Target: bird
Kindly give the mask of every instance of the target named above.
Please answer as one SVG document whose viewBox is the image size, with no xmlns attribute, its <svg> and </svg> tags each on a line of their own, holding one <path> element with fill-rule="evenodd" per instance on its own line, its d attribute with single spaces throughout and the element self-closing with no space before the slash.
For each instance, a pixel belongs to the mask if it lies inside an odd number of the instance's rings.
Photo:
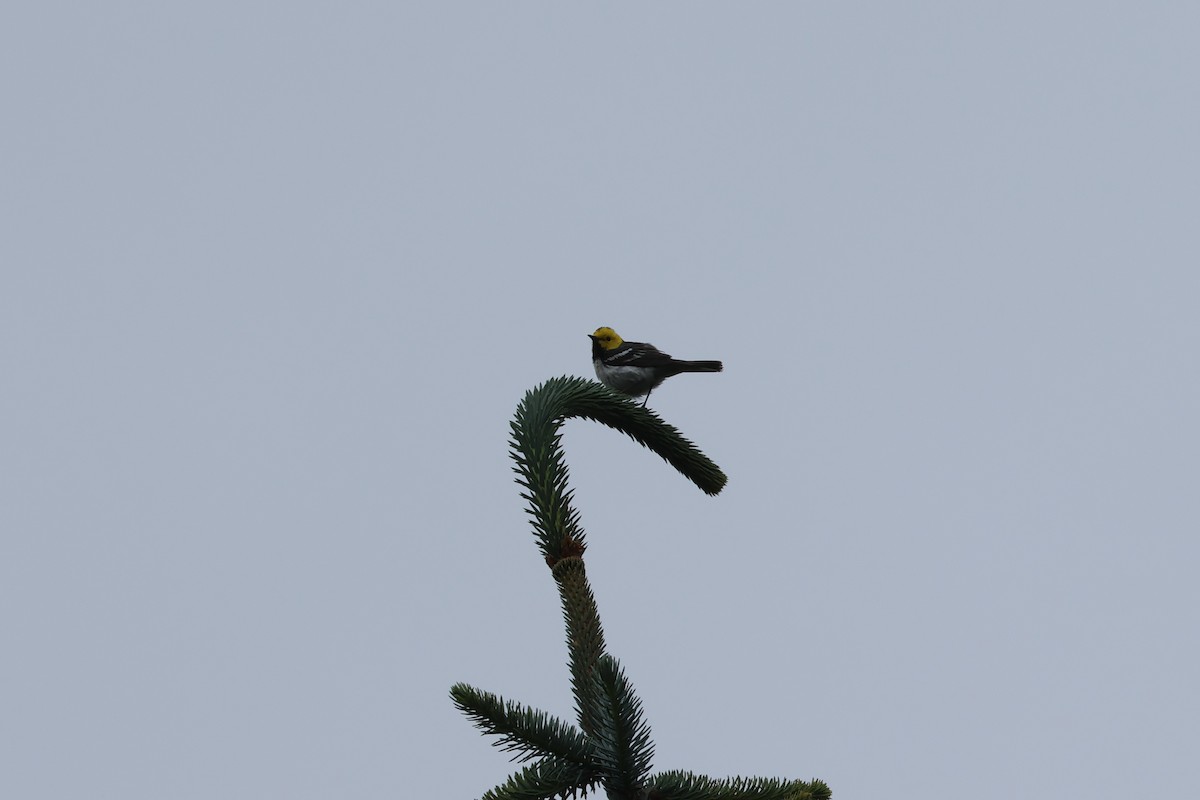
<svg viewBox="0 0 1200 800">
<path fill-rule="evenodd" d="M 614 391 L 632 397 L 645 396 L 643 407 L 648 400 L 650 393 L 668 378 L 686 372 L 722 372 L 723 362 L 714 360 L 690 361 L 676 359 L 647 343 L 625 341 L 610 327 L 601 327 L 591 334 L 593 362 L 598 380 Z"/>
</svg>

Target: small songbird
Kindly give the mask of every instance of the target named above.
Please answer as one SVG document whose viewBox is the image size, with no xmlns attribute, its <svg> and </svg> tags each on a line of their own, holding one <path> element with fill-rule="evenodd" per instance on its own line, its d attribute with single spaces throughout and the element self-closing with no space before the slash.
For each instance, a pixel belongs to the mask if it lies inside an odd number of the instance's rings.
<svg viewBox="0 0 1200 800">
<path fill-rule="evenodd" d="M 645 395 L 647 401 L 652 390 L 668 378 L 684 372 L 720 372 L 723 368 L 722 362 L 710 360 L 704 361 L 687 361 L 675 359 L 650 344 L 624 341 L 611 327 L 601 327 L 588 336 L 592 339 L 593 361 L 597 377 L 602 383 L 615 391 L 633 397 Z"/>
</svg>

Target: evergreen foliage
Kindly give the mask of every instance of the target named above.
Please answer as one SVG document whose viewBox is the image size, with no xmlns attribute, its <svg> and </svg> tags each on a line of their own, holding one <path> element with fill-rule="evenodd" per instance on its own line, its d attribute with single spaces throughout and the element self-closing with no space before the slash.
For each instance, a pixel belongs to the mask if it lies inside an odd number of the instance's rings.
<svg viewBox="0 0 1200 800">
<path fill-rule="evenodd" d="M 593 420 L 620 431 L 659 455 L 710 496 L 719 493 L 727 481 L 723 472 L 674 428 L 651 411 L 591 380 L 565 377 L 550 380 L 525 395 L 512 422 L 511 453 L 538 544 L 559 589 L 567 635 L 569 668 L 578 726 L 463 683 L 454 684 L 450 694 L 457 707 L 486 735 L 497 737 L 493 744 L 527 765 L 483 796 L 483 800 L 544 800 L 582 796 L 602 788 L 609 800 L 828 800 L 831 792 L 824 782 L 752 778 L 715 779 L 676 770 L 651 774 L 654 747 L 641 704 L 618 661 L 607 653 L 596 602 L 587 579 L 583 558 L 586 544 L 578 513 L 573 507 L 559 429 L 565 420 L 576 417 Z"/>
<path fill-rule="evenodd" d="M 605 642 L 596 604 L 588 582 L 583 557 L 571 557 L 557 562 L 551 569 L 559 588 L 566 628 L 570 675 L 578 722 L 585 733 L 594 734 L 597 726 L 593 717 L 594 707 L 591 698 L 593 690 L 592 671 L 605 652 Z"/>
<path fill-rule="evenodd" d="M 612 391 L 597 382 L 575 377 L 562 377 L 550 380 L 528 392 L 520 404 L 512 423 L 511 454 L 516 463 L 517 482 L 527 490 L 520 495 L 527 501 L 541 552 L 552 562 L 566 556 L 582 554 L 585 543 L 578 513 L 571 505 L 572 493 L 568 488 L 568 471 L 563 458 L 559 428 L 565 420 L 575 417 L 594 420 L 623 433 L 659 455 L 709 495 L 720 493 L 727 480 L 723 472 L 676 429 L 663 421 L 653 412 Z"/>
</svg>

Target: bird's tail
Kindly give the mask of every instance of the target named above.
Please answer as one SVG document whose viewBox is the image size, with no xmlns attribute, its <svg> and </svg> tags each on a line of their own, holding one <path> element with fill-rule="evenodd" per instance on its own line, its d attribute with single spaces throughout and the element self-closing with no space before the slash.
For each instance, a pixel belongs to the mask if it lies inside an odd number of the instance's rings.
<svg viewBox="0 0 1200 800">
<path fill-rule="evenodd" d="M 721 372 L 723 368 L 722 362 L 709 360 L 699 361 L 685 361 L 675 360 L 674 365 L 681 372 Z"/>
</svg>

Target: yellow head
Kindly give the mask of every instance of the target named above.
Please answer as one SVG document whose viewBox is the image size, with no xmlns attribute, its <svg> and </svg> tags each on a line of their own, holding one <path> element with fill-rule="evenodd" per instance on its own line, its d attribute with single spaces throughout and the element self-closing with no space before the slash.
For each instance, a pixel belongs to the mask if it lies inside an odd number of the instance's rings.
<svg viewBox="0 0 1200 800">
<path fill-rule="evenodd" d="M 622 339 L 611 327 L 600 327 L 594 333 L 589 335 L 592 340 L 602 348 L 606 350 L 613 350 L 619 347 L 624 343 Z"/>
</svg>

